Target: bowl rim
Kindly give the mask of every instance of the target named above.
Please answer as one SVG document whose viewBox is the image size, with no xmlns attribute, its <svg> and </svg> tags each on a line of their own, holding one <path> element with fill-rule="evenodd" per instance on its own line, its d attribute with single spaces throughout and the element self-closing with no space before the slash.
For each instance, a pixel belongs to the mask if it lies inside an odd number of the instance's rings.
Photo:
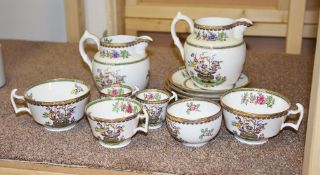
<svg viewBox="0 0 320 175">
<path fill-rule="evenodd" d="M 166 113 L 167 119 L 168 119 L 175 122 L 189 124 L 200 124 L 209 122 L 215 120 L 220 117 L 222 117 L 222 106 L 218 103 L 214 101 L 208 99 L 200 98 L 189 98 L 185 99 L 182 99 L 174 102 L 170 104 L 167 108 Z M 189 101 L 198 101 L 207 102 L 215 105 L 219 107 L 219 111 L 215 113 L 212 115 L 193 120 L 179 117 L 169 114 L 168 109 L 173 106 L 180 103 L 188 102 Z"/>
<path fill-rule="evenodd" d="M 137 100 L 127 97 L 105 97 L 103 98 L 97 99 L 88 103 L 85 107 L 85 113 L 89 120 L 90 119 L 98 122 L 102 122 L 115 123 L 128 121 L 134 119 L 138 114 L 142 113 L 142 108 L 143 108 L 141 104 Z M 92 116 L 92 115 L 88 113 L 88 108 L 95 104 L 106 101 L 113 101 L 111 100 L 115 100 L 128 101 L 134 103 L 139 106 L 140 110 L 135 113 L 132 114 L 125 117 L 119 117 L 112 119 L 108 119 Z"/>
<path fill-rule="evenodd" d="M 220 103 L 223 109 L 224 109 L 237 115 L 238 115 L 251 118 L 256 118 L 263 119 L 280 117 L 286 114 L 289 109 L 290 109 L 291 105 L 291 103 L 289 99 L 283 95 L 277 92 L 265 89 L 259 88 L 239 88 L 235 89 L 232 89 L 227 91 L 221 95 L 220 99 Z M 282 99 L 288 103 L 288 107 L 286 109 L 279 112 L 270 113 L 266 114 L 259 114 L 250 112 L 246 112 L 241 110 L 235 109 L 235 108 L 228 105 L 223 101 L 223 99 L 225 96 L 235 92 L 251 92 L 249 91 L 260 92 L 270 94 L 278 97 Z"/>
<path fill-rule="evenodd" d="M 172 94 L 171 93 L 164 90 L 156 89 L 143 89 L 145 90 L 141 90 L 135 93 L 136 100 L 142 103 L 147 104 L 161 104 L 169 102 L 169 100 Z M 168 96 L 165 99 L 161 100 L 154 101 L 146 100 L 142 99 L 137 96 L 140 94 L 144 93 L 147 92 L 159 92 L 164 94 Z"/>
<path fill-rule="evenodd" d="M 24 98 L 28 103 L 39 106 L 55 106 L 64 105 L 68 104 L 75 103 L 89 96 L 91 88 L 91 86 L 85 82 L 77 79 L 65 78 L 54 78 L 56 79 L 51 79 L 39 81 L 28 86 L 26 90 L 24 92 Z M 27 94 L 28 91 L 33 88 L 40 85 L 55 82 L 65 82 L 63 81 L 70 82 L 74 82 L 79 83 L 87 87 L 87 92 L 80 96 L 75 97 L 65 100 L 59 100 L 50 102 L 38 100 L 35 100 L 31 98 Z"/>
</svg>

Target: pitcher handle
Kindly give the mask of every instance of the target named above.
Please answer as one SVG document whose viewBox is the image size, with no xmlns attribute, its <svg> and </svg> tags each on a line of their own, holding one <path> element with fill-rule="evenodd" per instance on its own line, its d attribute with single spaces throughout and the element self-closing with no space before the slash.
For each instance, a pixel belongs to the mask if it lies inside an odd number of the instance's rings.
<svg viewBox="0 0 320 175">
<path fill-rule="evenodd" d="M 290 127 L 296 130 L 298 130 L 303 118 L 304 113 L 304 109 L 302 105 L 299 103 L 298 103 L 295 105 L 299 108 L 296 110 L 289 110 L 287 114 L 287 116 L 294 114 L 299 114 L 297 113 L 301 114 L 299 116 L 298 122 L 296 124 L 292 123 L 285 123 L 283 120 L 283 123 L 281 127 L 281 131 L 284 127 Z"/>
<path fill-rule="evenodd" d="M 139 119 L 145 119 L 145 126 L 143 127 L 138 127 L 134 130 L 134 134 L 139 131 L 145 132 L 146 133 L 148 132 L 149 118 L 147 111 L 143 108 L 143 114 L 138 114 Z"/>
<path fill-rule="evenodd" d="M 92 65 L 91 61 L 88 56 L 85 52 L 84 47 L 84 42 L 88 39 L 93 39 L 96 44 L 99 51 L 100 47 L 100 43 L 99 38 L 98 38 L 94 35 L 90 33 L 87 31 L 85 31 L 81 38 L 79 42 L 79 48 L 80 54 L 83 60 L 89 67 L 92 73 Z"/>
<path fill-rule="evenodd" d="M 170 92 L 173 94 L 169 99 L 169 103 L 173 98 L 175 102 L 176 100 L 177 102 L 178 98 L 177 94 L 173 91 Z"/>
<path fill-rule="evenodd" d="M 26 112 L 30 114 L 31 116 L 31 112 L 29 108 L 25 107 L 18 108 L 15 102 L 15 99 L 17 99 L 25 101 L 24 97 L 22 96 L 17 95 L 16 93 L 17 89 L 13 89 L 11 92 L 10 98 L 11 102 L 12 105 L 16 114 L 20 113 L 21 112 Z"/>
<path fill-rule="evenodd" d="M 174 43 L 178 48 L 182 57 L 183 61 L 184 59 L 184 49 L 182 44 L 179 38 L 177 37 L 176 32 L 176 24 L 179 20 L 183 20 L 187 22 L 190 28 L 190 32 L 193 33 L 194 29 L 194 25 L 192 19 L 184 15 L 180 12 L 179 11 L 173 20 L 171 24 L 171 35 L 173 39 Z"/>
</svg>

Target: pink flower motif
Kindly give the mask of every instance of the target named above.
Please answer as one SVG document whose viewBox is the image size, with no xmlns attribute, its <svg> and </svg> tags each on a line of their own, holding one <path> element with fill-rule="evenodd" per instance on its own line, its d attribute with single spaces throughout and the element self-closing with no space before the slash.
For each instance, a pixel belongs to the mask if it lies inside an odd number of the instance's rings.
<svg viewBox="0 0 320 175">
<path fill-rule="evenodd" d="M 117 89 L 113 89 L 111 92 L 112 95 L 118 95 L 118 93 Z"/>
<path fill-rule="evenodd" d="M 126 111 L 128 113 L 132 113 L 132 105 L 130 104 L 128 104 Z"/>
<path fill-rule="evenodd" d="M 257 96 L 256 103 L 261 105 L 264 104 L 265 104 L 265 97 L 261 94 L 260 94 Z"/>
</svg>

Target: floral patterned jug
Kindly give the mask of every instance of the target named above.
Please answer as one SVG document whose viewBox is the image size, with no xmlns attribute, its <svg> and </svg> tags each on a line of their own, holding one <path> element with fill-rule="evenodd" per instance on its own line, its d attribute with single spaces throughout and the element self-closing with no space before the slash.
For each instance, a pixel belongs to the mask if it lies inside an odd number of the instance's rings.
<svg viewBox="0 0 320 175">
<path fill-rule="evenodd" d="M 152 40 L 149 36 L 140 36 L 140 37 L 125 35 L 119 35 L 104 37 L 100 39 L 86 31 L 85 32 L 79 41 L 79 47 L 80 53 L 84 61 L 89 67 L 93 75 L 96 84 L 100 91 L 104 87 L 113 84 L 126 84 L 132 87 L 136 86 L 140 89 L 145 89 L 147 85 L 149 79 L 150 69 L 149 71 L 150 65 L 146 49 L 148 45 Z M 84 50 L 84 43 L 86 39 L 90 39 L 94 40 L 98 47 L 98 51 L 95 55 L 92 62 L 90 60 Z"/>
<path fill-rule="evenodd" d="M 185 16 L 178 12 L 171 25 L 171 34 L 175 44 L 178 48 L 185 63 L 187 71 L 194 83 L 201 88 L 212 90 L 220 90 L 231 89 L 241 74 L 245 60 L 246 48 L 243 38 L 243 34 L 246 28 L 252 25 L 251 21 L 243 18 L 235 20 L 229 18 L 213 17 L 209 17 L 197 19 L 194 23 L 189 17 Z M 188 36 L 183 48 L 179 39 L 176 34 L 175 28 L 176 24 L 179 20 L 185 20 L 189 25 L 191 34 Z"/>
</svg>

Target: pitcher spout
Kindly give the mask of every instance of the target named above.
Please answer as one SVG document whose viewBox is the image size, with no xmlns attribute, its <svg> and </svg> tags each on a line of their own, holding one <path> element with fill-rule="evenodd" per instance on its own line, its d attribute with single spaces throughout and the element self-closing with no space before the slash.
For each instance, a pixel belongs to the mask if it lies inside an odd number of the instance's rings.
<svg viewBox="0 0 320 175">
<path fill-rule="evenodd" d="M 241 19 L 237 19 L 233 24 L 234 24 L 233 33 L 233 37 L 240 40 L 243 40 L 244 32 L 246 31 L 247 27 L 249 27 L 253 25 L 252 21 L 248 20 L 250 19 L 243 18 L 239 18 Z"/>
<path fill-rule="evenodd" d="M 151 37 L 147 36 L 139 36 L 141 37 L 137 37 L 137 44 L 134 46 L 135 48 L 136 55 L 137 54 L 141 55 L 146 56 L 146 48 L 148 47 L 149 43 L 153 41 L 153 39 Z"/>
</svg>

